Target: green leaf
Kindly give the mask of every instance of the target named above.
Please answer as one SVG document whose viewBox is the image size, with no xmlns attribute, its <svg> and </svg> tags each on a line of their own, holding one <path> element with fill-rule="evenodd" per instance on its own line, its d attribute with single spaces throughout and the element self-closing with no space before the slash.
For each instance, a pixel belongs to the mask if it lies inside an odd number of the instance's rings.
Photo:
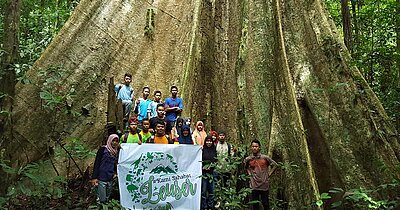
<svg viewBox="0 0 400 210">
<path fill-rule="evenodd" d="M 17 170 L 11 167 L 4 163 L 0 163 L 0 165 L 3 171 L 7 173 L 8 174 L 16 174 L 17 172 Z"/>
<path fill-rule="evenodd" d="M 322 200 L 318 200 L 317 202 L 316 200 L 316 205 L 319 207 L 323 205 L 323 201 Z"/>
<path fill-rule="evenodd" d="M 343 192 L 343 189 L 339 188 L 333 188 L 328 191 L 331 193 L 336 193 Z"/>
<path fill-rule="evenodd" d="M 16 194 L 16 190 L 15 186 L 10 186 L 8 189 L 7 196 L 10 197 Z"/>
<path fill-rule="evenodd" d="M 338 201 L 331 204 L 332 209 L 333 208 L 334 208 L 338 207 L 342 205 L 342 201 Z"/>
<path fill-rule="evenodd" d="M 327 193 L 322 193 L 321 196 L 320 196 L 322 200 L 326 199 L 330 199 L 332 197 Z"/>
<path fill-rule="evenodd" d="M 32 194 L 32 193 L 31 189 L 30 189 L 25 186 L 21 184 L 20 183 L 19 188 L 20 190 L 23 194 L 27 196 L 31 196 Z"/>
</svg>

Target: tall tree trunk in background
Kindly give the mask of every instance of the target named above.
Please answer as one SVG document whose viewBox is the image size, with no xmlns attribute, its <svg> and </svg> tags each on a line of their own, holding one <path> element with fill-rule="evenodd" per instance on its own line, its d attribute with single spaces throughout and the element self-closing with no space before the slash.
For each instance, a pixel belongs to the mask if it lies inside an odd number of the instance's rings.
<svg viewBox="0 0 400 210">
<path fill-rule="evenodd" d="M 400 88 L 400 15 L 396 15 L 396 26 L 397 48 L 397 61 L 396 59 L 397 67 L 397 87 Z M 396 8 L 397 14 L 400 14 L 400 0 L 397 0 L 397 4 Z"/>
<path fill-rule="evenodd" d="M 358 0 L 351 0 L 352 14 L 352 20 L 354 28 L 354 36 L 352 36 L 352 44 L 354 45 L 358 42 L 359 30 L 358 22 L 357 17 L 357 8 Z"/>
<path fill-rule="evenodd" d="M 343 43 L 321 0 L 157 0 L 153 6 L 157 8 L 153 39 L 147 39 L 143 27 L 146 23 L 146 15 L 149 4 L 145 1 L 107 0 L 82 0 L 68 21 L 27 75 L 33 84 L 18 84 L 15 111 L 15 128 L 16 140 L 5 147 L 12 160 L 21 164 L 42 158 L 50 136 L 58 135 L 79 137 L 94 146 L 99 144 L 107 117 L 108 82 L 110 77 L 122 78 L 126 71 L 132 73 L 134 89 L 138 92 L 146 85 L 162 91 L 164 97 L 168 97 L 170 85 L 178 85 L 184 104 L 184 116 L 192 117 L 193 122 L 203 119 L 217 130 L 225 130 L 230 142 L 247 145 L 255 138 L 261 139 L 264 151 L 283 164 L 282 177 L 271 177 L 271 190 L 271 197 L 278 197 L 285 201 L 288 208 L 300 209 L 316 202 L 319 192 L 327 192 L 332 187 L 339 187 L 346 190 L 360 187 L 370 189 L 391 181 L 397 175 L 396 168 L 400 158 L 400 149 L 397 134 L 379 101 L 358 70 L 351 65 L 350 55 Z M 54 65 L 62 66 L 56 70 L 62 73 L 62 85 L 53 88 L 67 92 L 74 90 L 76 94 L 72 98 L 72 110 L 77 112 L 91 104 L 90 113 L 76 117 L 57 115 L 55 135 L 47 123 L 49 118 L 55 118 L 51 111 L 42 108 L 39 93 L 46 84 L 38 72 L 43 70 L 54 71 Z"/>
<path fill-rule="evenodd" d="M 4 95 L 0 99 L 0 111 L 7 114 L 0 115 L 0 148 L 3 148 L 4 148 L 3 142 L 12 142 L 13 138 L 13 133 L 12 126 L 13 128 L 12 114 L 13 110 L 12 108 L 13 104 L 13 100 L 15 93 L 16 75 L 13 67 L 11 66 L 15 63 L 19 56 L 19 42 L 18 38 L 19 32 L 19 28 L 21 0 L 7 0 L 6 5 L 4 20 L 4 36 L 3 40 L 4 52 L 3 56 L 1 57 L 0 70 L 0 93 Z M 0 189 L 0 194 L 5 191 L 6 184 L 1 184 Z M 8 177 L 3 174 L 1 170 L 0 175 L 5 178 Z M 1 154 L 5 154 L 2 149 Z M 1 158 L 7 158 L 9 157 L 0 157 Z"/>
<path fill-rule="evenodd" d="M 19 34 L 20 10 L 21 4 L 21 0 L 8 0 L 6 4 L 5 14 L 4 21 L 4 36 L 3 40 L 4 52 L 3 56 L 1 58 L 1 70 L 2 78 L 0 87 L 0 91 L 11 96 L 15 95 L 14 94 L 15 76 L 15 72 L 12 66 L 18 58 L 19 48 L 19 42 L 18 38 Z"/>
<path fill-rule="evenodd" d="M 352 51 L 352 35 L 351 24 L 350 13 L 348 4 L 349 0 L 341 0 L 341 10 L 343 27 L 344 41 L 345 44 L 347 48 L 351 51 Z"/>
</svg>

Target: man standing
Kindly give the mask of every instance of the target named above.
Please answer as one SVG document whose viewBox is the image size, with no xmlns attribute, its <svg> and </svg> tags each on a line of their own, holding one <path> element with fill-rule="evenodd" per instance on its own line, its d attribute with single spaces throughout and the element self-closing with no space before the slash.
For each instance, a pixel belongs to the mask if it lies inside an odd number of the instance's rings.
<svg viewBox="0 0 400 210">
<path fill-rule="evenodd" d="M 136 102 L 135 112 L 138 114 L 138 119 L 140 128 L 141 128 L 143 120 L 148 118 L 147 111 L 149 104 L 152 102 L 148 97 L 150 93 L 150 88 L 146 86 L 144 88 L 143 86 L 142 97 L 143 98 L 139 98 Z"/>
<path fill-rule="evenodd" d="M 147 111 L 149 121 L 152 118 L 157 116 L 157 106 L 158 104 L 162 104 L 161 97 L 162 96 L 161 91 L 157 90 L 154 93 L 154 101 L 152 101 L 149 105 Z"/>
<path fill-rule="evenodd" d="M 157 121 L 156 124 L 156 131 L 155 135 L 150 138 L 148 142 L 148 143 L 163 144 L 173 144 L 174 142 L 169 138 L 165 135 L 165 126 L 164 122 L 160 121 Z"/>
<path fill-rule="evenodd" d="M 252 201 L 259 201 L 261 196 L 261 201 L 264 210 L 269 210 L 269 199 L 268 201 L 269 193 L 269 177 L 274 171 L 276 169 L 277 163 L 269 157 L 260 153 L 260 149 L 261 145 L 260 141 L 256 140 L 252 140 L 251 145 L 252 155 L 245 158 L 244 163 L 248 173 L 250 176 L 250 187 L 252 190 Z M 259 210 L 259 202 L 253 204 L 253 210 Z M 270 172 L 269 171 L 269 166 L 273 165 Z"/>
<path fill-rule="evenodd" d="M 129 119 L 132 107 L 132 102 L 134 99 L 134 91 L 132 87 L 130 85 L 132 79 L 132 75 L 128 73 L 125 73 L 124 78 L 124 84 L 118 84 L 116 85 L 114 90 L 115 90 L 117 96 L 117 100 L 121 100 L 122 102 L 123 107 L 124 119 L 125 120 L 127 121 Z"/>
<path fill-rule="evenodd" d="M 216 143 L 216 148 L 217 156 L 219 161 L 218 168 L 218 172 L 221 180 L 221 184 L 223 187 L 227 186 L 228 180 L 230 180 L 231 176 L 230 170 L 231 171 L 232 170 L 231 166 L 229 164 L 230 157 L 234 155 L 234 150 L 232 147 L 232 145 L 226 142 L 226 138 L 225 133 L 224 131 L 220 131 L 219 134 L 219 140 L 217 144 Z"/>
<path fill-rule="evenodd" d="M 183 107 L 183 103 L 181 98 L 177 97 L 178 89 L 176 86 L 171 86 L 170 90 L 171 92 L 171 97 L 166 99 L 165 102 L 167 127 L 166 128 L 166 133 L 169 134 L 170 134 L 171 131 L 173 126 L 174 126 L 177 116 L 179 116 L 182 111 Z"/>
<path fill-rule="evenodd" d="M 154 132 L 156 128 L 156 123 L 159 121 L 163 122 L 165 126 L 165 109 L 163 104 L 158 104 L 157 107 L 157 116 L 150 119 L 150 132 L 154 133 Z"/>
<path fill-rule="evenodd" d="M 149 138 L 151 138 L 152 134 L 149 129 L 150 129 L 150 121 L 148 119 L 144 119 L 142 123 L 142 129 L 139 134 L 140 135 L 142 136 L 142 143 L 146 143 Z"/>
<path fill-rule="evenodd" d="M 137 131 L 138 126 L 138 122 L 137 118 L 130 118 L 129 121 L 129 132 L 127 132 L 122 136 L 121 136 L 120 140 L 120 144 L 123 143 L 136 143 L 140 145 L 142 144 L 142 137 Z"/>
</svg>

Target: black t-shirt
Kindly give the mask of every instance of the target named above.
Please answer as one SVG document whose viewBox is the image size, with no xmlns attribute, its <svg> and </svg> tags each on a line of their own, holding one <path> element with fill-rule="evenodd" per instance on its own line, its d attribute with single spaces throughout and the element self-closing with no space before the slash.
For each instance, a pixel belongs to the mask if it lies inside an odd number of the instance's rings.
<svg viewBox="0 0 400 210">
<path fill-rule="evenodd" d="M 150 119 L 150 128 L 154 129 L 155 131 L 157 122 L 161 121 L 162 122 L 163 122 L 165 126 L 165 119 L 159 119 L 158 117 L 154 117 Z"/>
</svg>

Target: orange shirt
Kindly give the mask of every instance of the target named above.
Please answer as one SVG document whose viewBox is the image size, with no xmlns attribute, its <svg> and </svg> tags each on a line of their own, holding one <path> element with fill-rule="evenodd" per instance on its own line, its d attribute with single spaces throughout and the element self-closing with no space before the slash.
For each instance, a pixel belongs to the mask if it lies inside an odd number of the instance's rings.
<svg viewBox="0 0 400 210">
<path fill-rule="evenodd" d="M 169 142 L 167 138 L 165 137 L 167 136 L 160 136 L 162 137 L 154 136 L 154 143 L 157 144 L 168 144 Z"/>
</svg>

